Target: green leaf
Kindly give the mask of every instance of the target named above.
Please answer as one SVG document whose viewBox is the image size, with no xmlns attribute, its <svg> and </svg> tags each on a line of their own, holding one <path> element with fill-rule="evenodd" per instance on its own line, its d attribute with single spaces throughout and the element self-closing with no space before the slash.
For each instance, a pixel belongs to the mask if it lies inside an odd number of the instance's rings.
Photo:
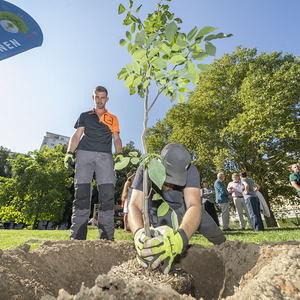
<svg viewBox="0 0 300 300">
<path fill-rule="evenodd" d="M 183 21 L 179 18 L 175 18 L 174 21 L 175 21 L 179 24 L 183 23 L 181 22 Z"/>
<path fill-rule="evenodd" d="M 157 216 L 160 217 L 164 216 L 169 210 L 170 207 L 169 206 L 166 202 L 163 202 L 158 208 L 157 212 Z"/>
<path fill-rule="evenodd" d="M 131 27 L 131 33 L 133 34 L 135 32 L 136 24 L 137 23 L 133 23 Z"/>
<path fill-rule="evenodd" d="M 205 38 L 204 41 L 210 41 L 216 39 L 228 38 L 234 35 L 231 34 L 227 35 L 223 33 L 219 33 L 216 35 L 210 35 Z"/>
<path fill-rule="evenodd" d="M 152 66 L 153 66 L 157 69 L 162 69 L 166 68 L 167 64 L 166 66 L 166 61 L 163 59 L 159 57 L 154 57 L 150 62 Z"/>
<path fill-rule="evenodd" d="M 129 71 L 127 72 L 131 74 L 132 72 L 132 65 L 130 64 L 126 64 L 126 70 Z"/>
<path fill-rule="evenodd" d="M 131 9 L 133 5 L 133 1 L 131 0 L 129 0 L 130 4 L 129 9 Z"/>
<path fill-rule="evenodd" d="M 119 170 L 124 169 L 129 163 L 130 159 L 129 157 L 125 157 L 119 162 L 115 163 L 114 168 L 115 170 Z"/>
<path fill-rule="evenodd" d="M 167 25 L 167 26 L 165 30 L 165 32 L 167 39 L 170 43 L 172 42 L 178 29 L 178 28 L 174 21 Z"/>
<path fill-rule="evenodd" d="M 212 44 L 209 42 L 205 42 L 205 49 L 208 55 L 213 56 L 215 56 L 216 52 L 216 47 Z"/>
<path fill-rule="evenodd" d="M 193 52 L 197 53 L 201 51 L 201 47 L 196 43 L 194 43 L 190 45 L 189 44 L 188 48 L 190 52 Z"/>
<path fill-rule="evenodd" d="M 142 58 L 142 56 L 143 58 L 146 52 L 145 49 L 139 49 L 135 51 L 132 55 L 132 59 L 134 60 L 138 60 Z"/>
<path fill-rule="evenodd" d="M 129 75 L 125 81 L 125 87 L 128 87 L 132 85 L 134 78 L 134 74 L 131 74 L 130 77 Z"/>
<path fill-rule="evenodd" d="M 183 94 L 179 94 L 178 97 L 178 103 L 184 103 L 185 101 L 185 96 Z"/>
<path fill-rule="evenodd" d="M 119 4 L 118 10 L 118 14 L 121 14 L 126 11 L 125 7 L 121 4 Z"/>
<path fill-rule="evenodd" d="M 210 71 L 210 66 L 206 64 L 198 64 L 197 66 L 199 70 L 203 72 L 207 72 Z"/>
<path fill-rule="evenodd" d="M 128 73 L 126 69 L 124 68 L 120 69 L 122 70 L 117 74 L 119 80 L 122 80 Z"/>
<path fill-rule="evenodd" d="M 121 39 L 119 42 L 120 46 L 122 46 L 126 45 L 127 41 L 125 39 Z"/>
<path fill-rule="evenodd" d="M 149 177 L 158 188 L 161 189 L 166 178 L 166 174 L 164 165 L 156 159 L 152 159 L 149 164 L 148 171 Z"/>
<path fill-rule="evenodd" d="M 209 55 L 205 52 L 202 52 L 198 53 L 194 53 L 190 56 L 195 60 L 202 60 L 204 59 Z"/>
<path fill-rule="evenodd" d="M 158 73 L 157 71 L 155 75 L 156 79 L 162 78 L 166 76 L 164 72 L 160 71 L 158 71 Z"/>
<path fill-rule="evenodd" d="M 158 53 L 159 53 L 159 48 L 155 47 L 154 47 L 150 50 L 149 54 L 149 58 L 151 58 Z"/>
<path fill-rule="evenodd" d="M 150 46 L 154 40 L 155 40 L 158 35 L 157 31 L 156 33 L 151 34 L 148 39 L 146 43 L 146 46 L 147 48 L 150 47 Z"/>
<path fill-rule="evenodd" d="M 202 28 L 197 35 L 195 39 L 202 37 L 207 34 L 217 29 L 218 28 L 215 28 L 210 26 L 206 26 Z"/>
<path fill-rule="evenodd" d="M 138 62 L 134 60 L 133 63 L 133 68 L 134 72 L 138 75 L 140 75 L 140 66 Z"/>
<path fill-rule="evenodd" d="M 146 74 L 146 78 L 150 77 L 152 71 L 152 67 L 151 67 L 147 70 Z"/>
<path fill-rule="evenodd" d="M 142 4 L 136 9 L 136 13 L 138 13 L 142 6 Z"/>
<path fill-rule="evenodd" d="M 182 63 L 186 61 L 186 58 L 184 56 L 180 55 L 174 55 L 176 56 L 172 56 L 170 60 L 170 63 L 174 65 L 177 65 Z"/>
<path fill-rule="evenodd" d="M 138 33 L 137 32 L 135 39 L 135 43 L 139 46 L 140 46 L 144 45 L 145 39 L 145 33 L 146 32 L 142 31 Z"/>
<path fill-rule="evenodd" d="M 133 82 L 133 86 L 138 86 L 141 82 L 143 78 L 143 76 L 140 76 L 136 78 Z"/>
<path fill-rule="evenodd" d="M 176 89 L 173 93 L 173 94 L 170 95 L 170 102 L 172 103 L 176 100 L 177 96 L 177 91 Z"/>
<path fill-rule="evenodd" d="M 155 193 L 152 198 L 153 201 L 159 200 L 163 200 L 162 196 L 160 194 L 156 193 Z"/>
<path fill-rule="evenodd" d="M 132 151 L 127 154 L 131 157 L 137 157 L 138 156 L 138 152 L 136 151 Z"/>
<path fill-rule="evenodd" d="M 127 45 L 127 49 L 128 53 L 130 53 L 132 49 L 132 44 L 129 42 Z"/>
<path fill-rule="evenodd" d="M 126 31 L 126 38 L 130 41 L 131 41 L 132 37 L 130 32 L 128 31 Z"/>
<path fill-rule="evenodd" d="M 188 34 L 187 39 L 189 42 L 193 39 L 197 32 L 198 28 L 195 26 Z"/>
<path fill-rule="evenodd" d="M 148 80 L 146 80 L 143 85 L 143 89 L 145 90 L 149 84 L 151 82 Z"/>
<path fill-rule="evenodd" d="M 131 158 L 131 163 L 135 165 L 139 163 L 139 158 L 135 157 L 133 158 Z"/>
<path fill-rule="evenodd" d="M 173 45 L 171 49 L 173 51 L 177 51 L 185 49 L 188 44 L 189 46 L 189 43 L 185 41 L 177 41 L 176 44 Z"/>
<path fill-rule="evenodd" d="M 174 210 L 173 210 L 171 214 L 171 219 L 173 230 L 175 231 L 177 230 L 179 226 L 178 219 L 177 215 Z"/>
</svg>

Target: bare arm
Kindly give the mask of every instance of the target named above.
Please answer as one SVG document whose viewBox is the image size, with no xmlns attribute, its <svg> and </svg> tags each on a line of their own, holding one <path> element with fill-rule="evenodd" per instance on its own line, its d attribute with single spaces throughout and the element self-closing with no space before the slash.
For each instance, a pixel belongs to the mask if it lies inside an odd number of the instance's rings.
<svg viewBox="0 0 300 300">
<path fill-rule="evenodd" d="M 254 183 L 253 186 L 255 187 L 254 192 L 258 191 L 260 188 L 260 186 L 258 184 Z"/>
<path fill-rule="evenodd" d="M 184 197 L 187 210 L 179 227 L 179 228 L 183 229 L 189 240 L 195 232 L 199 227 L 201 219 L 201 215 L 202 209 L 200 198 L 200 189 L 198 188 L 185 188 L 184 191 Z"/>
<path fill-rule="evenodd" d="M 68 150 L 66 151 L 70 152 L 74 152 L 76 150 L 82 135 L 84 131 L 85 127 L 78 127 L 72 136 L 69 143 Z"/>
<path fill-rule="evenodd" d="M 296 181 L 291 181 L 291 183 L 292 187 L 293 187 L 298 191 L 300 191 L 300 187 L 297 183 Z"/>
<path fill-rule="evenodd" d="M 142 214 L 143 200 L 143 192 L 139 190 L 135 189 L 133 189 L 128 209 L 128 222 L 131 230 L 133 234 L 135 233 L 137 229 L 144 227 Z"/>
<path fill-rule="evenodd" d="M 242 182 L 242 183 L 245 187 L 245 189 L 244 194 L 248 194 L 249 190 L 249 186 L 247 182 Z"/>
<path fill-rule="evenodd" d="M 122 153 L 122 142 L 118 132 L 114 131 L 113 134 L 114 143 L 115 149 L 117 153 Z"/>
</svg>

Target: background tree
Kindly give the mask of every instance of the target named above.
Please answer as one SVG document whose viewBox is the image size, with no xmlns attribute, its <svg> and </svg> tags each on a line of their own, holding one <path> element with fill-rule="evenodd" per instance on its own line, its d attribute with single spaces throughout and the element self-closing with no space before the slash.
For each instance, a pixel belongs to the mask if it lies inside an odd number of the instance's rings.
<svg viewBox="0 0 300 300">
<path fill-rule="evenodd" d="M 119 6 L 119 14 L 127 12 L 126 16 L 123 22 L 124 26 L 130 26 L 130 32 L 126 30 L 125 39 L 120 39 L 120 45 L 124 47 L 127 43 L 127 50 L 131 55 L 133 62 L 132 64 L 128 64 L 119 72 L 118 77 L 121 80 L 125 79 L 125 86 L 129 88 L 130 94 L 133 95 L 137 92 L 144 101 L 144 127 L 141 139 L 144 153 L 142 160 L 145 166 L 143 187 L 144 195 L 143 207 L 145 231 L 149 237 L 150 233 L 148 215 L 148 191 L 147 184 L 148 168 L 150 178 L 157 186 L 161 188 L 165 180 L 165 168 L 160 162 L 153 158 L 158 155 L 148 154 L 145 139 L 148 128 L 147 125 L 149 112 L 156 102 L 160 95 L 169 96 L 171 102 L 178 98 L 178 102 L 182 103 L 186 100 L 184 94 L 189 91 L 187 84 L 191 83 L 196 84 L 199 78 L 199 71 L 209 71 L 209 66 L 205 64 L 195 64 L 196 61 L 202 60 L 209 55 L 215 56 L 216 51 L 216 47 L 210 42 L 215 39 L 230 37 L 223 33 L 211 34 L 216 28 L 206 26 L 199 30 L 196 26 L 187 34 L 181 32 L 178 26 L 183 21 L 179 18 L 174 18 L 174 14 L 170 13 L 168 5 L 162 4 L 164 1 L 157 2 L 157 9 L 153 13 L 149 13 L 143 23 L 138 14 L 142 5 L 133 11 L 133 1 L 129 0 L 129 7 L 127 10 L 121 3 Z M 149 96 L 151 85 L 156 89 L 156 95 L 151 99 Z M 205 50 L 199 46 L 202 41 L 205 45 Z M 165 0 L 165 2 L 170 2 L 170 0 Z"/>
<path fill-rule="evenodd" d="M 247 49 L 238 47 L 236 51 L 230 54 L 226 54 L 211 65 L 211 71 L 207 73 L 201 73 L 199 82 L 194 92 L 190 93 L 189 98 L 186 104 L 180 104 L 170 109 L 165 119 L 152 128 L 151 132 L 168 134 L 167 142 L 177 141 L 186 145 L 193 154 L 193 159 L 203 179 L 215 178 L 216 172 L 223 171 L 230 173 L 234 171 L 246 170 L 251 178 L 261 186 L 261 191 L 268 203 L 277 203 L 283 196 L 285 200 L 294 198 L 293 192 L 288 183 L 289 170 L 288 166 L 298 158 L 300 153 L 300 106 L 299 102 L 300 94 L 300 60 L 291 54 L 283 54 L 279 52 L 257 54 L 257 49 Z M 147 138 L 148 148 L 155 148 L 155 139 Z M 273 216 L 267 220 L 268 226 L 276 226 L 276 222 Z M 161 127 L 161 123 L 169 125 L 165 128 Z"/>
<path fill-rule="evenodd" d="M 9 165 L 7 161 L 7 159 L 9 156 L 11 152 L 10 150 L 2 146 L 0 146 L 0 177 L 9 177 Z"/>
<path fill-rule="evenodd" d="M 0 185 L 0 219 L 3 221 L 14 221 L 17 223 L 24 223 L 32 226 L 33 230 L 37 228 L 38 220 L 57 222 L 61 220 L 63 216 L 66 202 L 71 197 L 68 188 L 71 183 L 70 173 L 65 170 L 63 162 L 64 155 L 59 146 L 55 149 L 51 149 L 47 147 L 43 147 L 40 151 L 29 152 L 28 155 L 18 155 L 16 159 L 11 160 L 12 170 L 13 176 Z"/>
</svg>

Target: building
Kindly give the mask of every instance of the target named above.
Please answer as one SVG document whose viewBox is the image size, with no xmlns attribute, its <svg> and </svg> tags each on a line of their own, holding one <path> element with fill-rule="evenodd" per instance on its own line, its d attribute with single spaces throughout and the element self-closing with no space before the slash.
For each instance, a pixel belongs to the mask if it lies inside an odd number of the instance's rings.
<svg viewBox="0 0 300 300">
<path fill-rule="evenodd" d="M 46 132 L 46 137 L 45 135 L 42 143 L 40 149 L 44 146 L 47 145 L 48 147 L 53 149 L 54 148 L 58 145 L 68 145 L 70 138 L 70 137 L 65 136 L 48 132 Z"/>
</svg>

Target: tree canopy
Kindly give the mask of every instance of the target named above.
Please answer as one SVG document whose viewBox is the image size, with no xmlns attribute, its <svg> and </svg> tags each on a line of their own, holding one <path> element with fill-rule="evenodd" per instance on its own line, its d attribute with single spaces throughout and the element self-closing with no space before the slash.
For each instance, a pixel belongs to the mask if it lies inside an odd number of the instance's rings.
<svg viewBox="0 0 300 300">
<path fill-rule="evenodd" d="M 189 94 L 189 98 L 186 104 L 179 104 L 171 108 L 164 119 L 159 121 L 149 130 L 147 138 L 147 147 L 158 152 L 167 143 L 176 141 L 186 145 L 192 153 L 194 162 L 200 173 L 201 178 L 208 180 L 212 183 L 216 177 L 216 173 L 222 171 L 229 173 L 234 171 L 245 170 L 249 173 L 249 177 L 256 181 L 261 186 L 263 194 L 267 200 L 279 200 L 279 196 L 286 197 L 291 196 L 292 190 L 288 185 L 289 165 L 299 158 L 300 150 L 300 59 L 290 54 L 285 54 L 278 52 L 257 54 L 257 50 L 237 47 L 236 51 L 229 54 L 225 54 L 219 59 L 214 61 L 209 72 L 200 74 L 199 82 L 194 91 Z"/>
<path fill-rule="evenodd" d="M 0 219 L 3 221 L 9 221 L 13 220 L 17 223 L 24 223 L 36 228 L 37 222 L 41 220 L 48 221 L 57 222 L 61 220 L 63 216 L 66 202 L 70 199 L 71 196 L 68 190 L 71 183 L 70 172 L 66 171 L 64 167 L 63 160 L 64 155 L 60 146 L 55 149 L 51 149 L 43 146 L 42 150 L 30 152 L 26 155 L 18 155 L 15 159 L 11 159 L 10 163 L 12 167 L 12 178 L 7 178 L 0 186 Z"/>
</svg>

